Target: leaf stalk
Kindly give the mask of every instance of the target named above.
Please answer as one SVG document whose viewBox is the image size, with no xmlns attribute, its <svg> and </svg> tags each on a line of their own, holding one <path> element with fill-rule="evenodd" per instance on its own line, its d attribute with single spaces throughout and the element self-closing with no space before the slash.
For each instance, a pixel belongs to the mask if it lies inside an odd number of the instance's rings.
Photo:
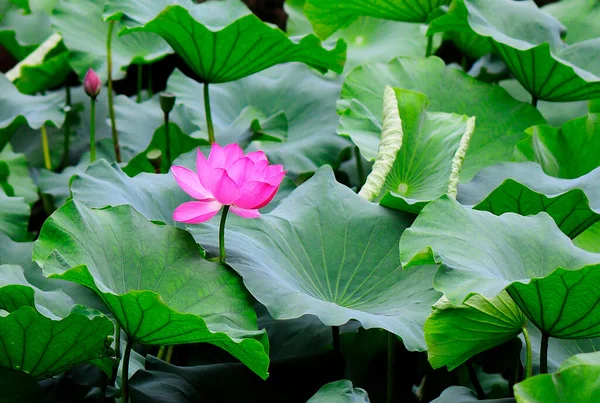
<svg viewBox="0 0 600 403">
<path fill-rule="evenodd" d="M 113 89 L 112 70 L 112 36 L 115 21 L 110 21 L 107 36 L 106 47 L 107 53 L 108 97 L 109 116 L 111 123 L 112 138 L 114 147 L 116 162 L 122 162 L 119 144 L 114 107 Z"/>
<path fill-rule="evenodd" d="M 208 135 L 208 140 L 210 144 L 215 143 L 214 127 L 213 126 L 211 110 L 210 101 L 209 87 L 209 83 L 205 81 L 204 86 L 204 102 L 206 119 Z"/>
</svg>

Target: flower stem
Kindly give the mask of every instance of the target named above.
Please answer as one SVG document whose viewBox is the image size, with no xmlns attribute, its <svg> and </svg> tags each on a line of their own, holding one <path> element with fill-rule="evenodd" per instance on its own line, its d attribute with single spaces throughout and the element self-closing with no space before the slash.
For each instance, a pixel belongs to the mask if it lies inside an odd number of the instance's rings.
<svg viewBox="0 0 600 403">
<path fill-rule="evenodd" d="M 532 349 L 530 337 L 526 327 L 522 327 L 524 328 L 522 330 L 526 345 L 526 365 L 525 370 L 524 379 L 526 379 L 532 376 Z"/>
<path fill-rule="evenodd" d="M 542 334 L 540 352 L 540 374 L 544 374 L 548 372 L 547 363 L 547 356 L 548 350 L 549 336 L 545 334 Z"/>
<path fill-rule="evenodd" d="M 115 21 L 110 21 L 107 36 L 106 47 L 107 53 L 108 87 L 108 101 L 109 113 L 111 124 L 112 136 L 115 154 L 116 161 L 121 163 L 121 157 L 119 145 L 118 136 L 116 125 L 114 107 L 113 91 L 112 70 L 112 35 Z"/>
<path fill-rule="evenodd" d="M 64 130 L 63 153 L 60 165 L 61 168 L 66 168 L 69 164 L 70 142 L 71 133 L 70 128 L 70 116 L 72 107 L 71 102 L 71 92 L 70 88 L 67 84 L 65 87 L 66 97 L 65 108 L 66 116 L 64 124 Z"/>
<path fill-rule="evenodd" d="M 48 138 L 47 131 L 45 125 L 42 125 L 41 127 L 42 145 L 44 161 L 45 168 L 49 171 L 53 170 L 52 169 L 51 159 L 50 155 Z"/>
<path fill-rule="evenodd" d="M 386 402 L 391 403 L 395 402 L 395 360 L 397 352 L 397 342 L 396 337 L 393 333 L 389 332 L 388 335 L 388 344 L 387 367 L 387 397 Z"/>
<path fill-rule="evenodd" d="M 426 53 L 426 57 L 428 57 L 432 55 L 433 45 L 433 35 L 431 35 L 427 37 Z"/>
<path fill-rule="evenodd" d="M 129 337 L 126 346 L 123 357 L 122 368 L 122 376 L 121 374 L 122 386 L 121 388 L 122 392 L 122 403 L 129 403 L 129 395 L 128 374 L 129 364 L 132 347 L 132 342 Z"/>
<path fill-rule="evenodd" d="M 95 126 L 96 104 L 96 98 L 92 96 L 91 100 L 90 117 L 90 162 L 94 162 L 96 158 L 96 153 L 95 130 Z"/>
<path fill-rule="evenodd" d="M 219 261 L 223 263 L 225 260 L 226 255 L 225 250 L 225 225 L 228 212 L 230 207 L 229 205 L 225 205 L 223 209 L 220 222 L 219 235 L 219 248 L 220 252 L 219 257 Z"/>
<path fill-rule="evenodd" d="M 170 167 L 172 162 L 171 159 L 171 154 L 170 150 L 171 146 L 170 138 L 169 123 L 169 113 L 165 112 L 164 114 L 165 136 L 165 155 L 167 167 L 166 171 L 168 172 L 169 168 Z"/>
<path fill-rule="evenodd" d="M 142 64 L 138 64 L 137 67 L 137 94 L 136 101 L 137 103 L 141 103 L 142 97 L 141 98 L 142 86 Z"/>
<path fill-rule="evenodd" d="M 208 82 L 204 82 L 204 99 L 205 111 L 207 126 L 208 136 L 208 140 L 210 144 L 215 143 L 215 139 L 214 130 L 212 119 L 210 103 L 209 84 Z"/>
</svg>

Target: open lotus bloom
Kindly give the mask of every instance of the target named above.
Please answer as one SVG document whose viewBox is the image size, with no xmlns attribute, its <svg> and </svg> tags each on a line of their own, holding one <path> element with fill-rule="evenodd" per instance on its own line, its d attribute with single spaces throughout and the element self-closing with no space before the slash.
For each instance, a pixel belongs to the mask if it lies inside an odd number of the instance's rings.
<svg viewBox="0 0 600 403">
<path fill-rule="evenodd" d="M 230 205 L 230 211 L 244 218 L 255 218 L 260 216 L 259 209 L 265 206 L 273 199 L 286 172 L 281 165 L 270 165 L 264 152 L 260 151 L 252 152 L 245 155 L 240 146 L 236 144 L 230 144 L 223 148 L 214 142 L 208 160 L 198 149 L 197 164 L 197 173 L 182 166 L 172 166 L 171 171 L 180 187 L 191 196 L 198 200 L 184 203 L 176 208 L 172 216 L 175 221 L 196 224 L 204 222 L 215 216 L 224 205 Z"/>
</svg>

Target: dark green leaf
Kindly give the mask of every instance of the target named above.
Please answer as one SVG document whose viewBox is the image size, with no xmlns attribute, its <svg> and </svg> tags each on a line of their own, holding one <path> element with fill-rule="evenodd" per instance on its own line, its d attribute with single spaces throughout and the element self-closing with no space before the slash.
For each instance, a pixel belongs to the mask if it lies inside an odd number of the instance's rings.
<svg viewBox="0 0 600 403">
<path fill-rule="evenodd" d="M 142 0 L 109 0 L 105 10 L 105 18 L 109 20 L 122 20 L 126 27 L 121 30 L 120 35 L 135 32 L 148 32 L 160 35 L 205 83 L 219 83 L 237 80 L 277 64 L 295 61 L 305 63 L 323 72 L 332 70 L 338 73 L 342 72 L 345 59 L 346 47 L 343 41 L 338 42 L 333 50 L 327 50 L 322 47 L 319 39 L 313 35 L 306 36 L 298 40 L 288 38 L 283 32 L 264 23 L 256 16 L 239 0 L 230 0 L 197 4 L 184 1 L 157 0 L 150 3 Z"/>
</svg>

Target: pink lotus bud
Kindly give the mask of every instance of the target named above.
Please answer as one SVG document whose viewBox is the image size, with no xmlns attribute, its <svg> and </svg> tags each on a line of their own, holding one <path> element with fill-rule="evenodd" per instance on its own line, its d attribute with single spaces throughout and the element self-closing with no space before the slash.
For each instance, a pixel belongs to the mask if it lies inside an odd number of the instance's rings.
<svg viewBox="0 0 600 403">
<path fill-rule="evenodd" d="M 92 98 L 96 98 L 100 93 L 102 84 L 100 79 L 93 69 L 89 68 L 84 78 L 83 86 L 86 94 Z"/>
<path fill-rule="evenodd" d="M 286 173 L 281 165 L 270 165 L 263 151 L 250 152 L 246 156 L 238 144 L 231 144 L 223 148 L 214 142 L 208 160 L 198 149 L 197 166 L 197 173 L 182 166 L 172 166 L 171 171 L 180 187 L 187 193 L 198 201 L 184 203 L 176 208 L 172 216 L 175 221 L 196 224 L 204 222 L 216 215 L 223 205 L 229 205 L 231 212 L 245 218 L 255 218 L 260 216 L 259 209 L 267 205 L 274 197 Z"/>
</svg>

